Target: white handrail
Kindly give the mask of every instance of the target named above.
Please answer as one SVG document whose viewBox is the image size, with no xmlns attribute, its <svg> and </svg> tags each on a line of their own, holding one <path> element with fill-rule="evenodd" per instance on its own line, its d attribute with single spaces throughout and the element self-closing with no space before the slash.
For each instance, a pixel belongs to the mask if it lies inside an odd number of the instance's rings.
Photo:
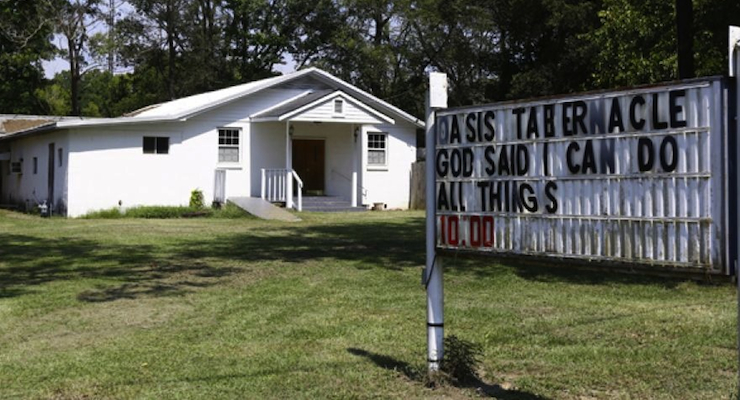
<svg viewBox="0 0 740 400">
<path fill-rule="evenodd" d="M 295 170 L 291 170 L 293 176 L 297 183 L 297 188 L 298 193 L 297 194 L 298 200 L 296 209 L 300 212 L 302 211 L 302 194 L 303 182 Z"/>
<path fill-rule="evenodd" d="M 284 202 L 286 206 L 290 206 L 287 197 L 290 192 L 287 186 L 291 184 L 290 176 L 296 180 L 298 188 L 298 201 L 295 207 L 297 211 L 302 211 L 302 194 L 303 182 L 295 170 L 281 169 L 271 169 L 261 169 L 262 178 L 261 185 L 261 198 L 271 202 Z"/>
<path fill-rule="evenodd" d="M 335 174 L 349 182 L 353 181 L 348 177 L 339 172 L 334 169 L 331 169 L 331 173 L 334 174 Z M 360 185 L 360 189 L 362 192 L 363 198 L 366 197 L 367 197 L 368 191 L 364 186 Z"/>
</svg>

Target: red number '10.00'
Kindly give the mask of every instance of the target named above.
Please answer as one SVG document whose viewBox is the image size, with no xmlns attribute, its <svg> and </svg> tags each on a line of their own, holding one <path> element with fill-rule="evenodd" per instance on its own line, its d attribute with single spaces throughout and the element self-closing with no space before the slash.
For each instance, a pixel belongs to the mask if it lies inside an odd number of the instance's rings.
<svg viewBox="0 0 740 400">
<path fill-rule="evenodd" d="M 474 247 L 493 247 L 494 241 L 494 220 L 493 216 L 463 216 L 461 221 L 461 217 L 457 215 L 443 216 L 439 216 L 440 230 L 440 245 L 445 246 Z"/>
</svg>

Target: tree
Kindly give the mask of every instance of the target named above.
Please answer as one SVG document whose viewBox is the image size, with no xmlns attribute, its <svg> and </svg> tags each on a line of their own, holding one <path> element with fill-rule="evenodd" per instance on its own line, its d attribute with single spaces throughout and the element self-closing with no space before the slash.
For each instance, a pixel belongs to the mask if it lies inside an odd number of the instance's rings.
<svg viewBox="0 0 740 400">
<path fill-rule="evenodd" d="M 601 3 L 597 0 L 587 1 L 559 0 L 501 0 L 497 2 L 461 0 L 452 1 L 420 0 L 412 3 L 409 18 L 414 29 L 413 54 L 423 55 L 422 65 L 447 73 L 451 83 L 450 105 L 459 105 L 545 95 L 583 90 L 589 86 L 593 46 L 581 37 L 597 25 L 596 11 Z"/>
<path fill-rule="evenodd" d="M 72 115 L 81 115 L 80 96 L 80 83 L 84 69 L 88 64 L 85 54 L 88 48 L 89 38 L 88 34 L 91 26 L 99 16 L 100 11 L 99 7 L 101 0 L 49 0 L 49 4 L 55 12 L 56 17 L 54 21 L 56 31 L 66 38 L 66 47 L 63 51 L 66 60 L 70 66 L 70 102 Z"/>
<path fill-rule="evenodd" d="M 304 29 L 308 23 L 316 23 L 316 15 L 321 13 L 323 8 L 331 3 L 326 1 L 286 0 L 225 0 L 224 11 L 227 17 L 226 21 L 225 38 L 226 53 L 231 63 L 236 80 L 241 82 L 273 76 L 275 65 L 284 63 L 286 53 L 299 48 L 307 50 L 298 43 L 308 35 L 315 33 Z M 331 25 L 325 24 L 321 28 L 331 30 Z"/>
<path fill-rule="evenodd" d="M 50 14 L 39 2 L 24 0 L 7 0 L 0 2 L 0 77 L 0 113 L 9 113 L 39 114 L 44 112 L 46 106 L 40 93 L 45 85 L 42 64 L 42 60 L 51 58 L 53 54 L 53 47 L 49 40 L 52 33 L 52 26 L 49 22 Z"/>
<path fill-rule="evenodd" d="M 139 17 L 143 17 L 146 21 L 137 23 L 143 29 L 141 33 L 146 37 L 148 49 L 153 52 L 164 48 L 164 65 L 156 65 L 165 76 L 168 99 L 174 99 L 178 97 L 177 82 L 179 76 L 178 65 L 178 57 L 184 47 L 185 20 L 182 13 L 191 0 L 131 0 L 131 4 L 136 8 Z M 163 36 L 158 34 L 162 32 Z"/>
<path fill-rule="evenodd" d="M 503 47 L 506 37 L 499 32 L 493 22 L 491 14 L 483 4 L 461 0 L 446 1 L 438 0 L 426 0 L 413 3 L 408 17 L 413 28 L 412 53 L 421 56 L 415 61 L 423 66 L 423 70 L 429 68 L 446 73 L 451 84 L 449 103 L 453 106 L 484 102 L 489 99 L 487 88 L 499 79 L 493 55 L 507 50 Z"/>
<path fill-rule="evenodd" d="M 601 26 L 588 34 L 588 38 L 599 50 L 596 58 L 597 62 L 593 72 L 595 84 L 600 87 L 609 87 L 653 83 L 671 80 L 679 78 L 678 69 L 676 26 L 676 3 L 659 0 L 604 0 L 604 7 L 600 12 Z M 726 73 L 727 57 L 727 25 L 740 23 L 740 2 L 725 0 L 693 0 L 693 28 L 692 47 L 697 51 L 692 55 L 696 73 L 701 76 L 721 74 Z"/>
<path fill-rule="evenodd" d="M 302 65 L 310 65 L 319 67 L 377 96 L 393 102 L 403 108 L 419 114 L 423 111 L 424 67 L 419 63 L 412 61 L 411 45 L 411 27 L 407 18 L 409 2 L 405 1 L 342 0 L 324 3 L 324 8 L 315 14 L 311 24 L 304 25 L 304 29 L 313 29 L 324 35 L 321 40 L 309 40 L 299 43 L 293 56 Z"/>
</svg>

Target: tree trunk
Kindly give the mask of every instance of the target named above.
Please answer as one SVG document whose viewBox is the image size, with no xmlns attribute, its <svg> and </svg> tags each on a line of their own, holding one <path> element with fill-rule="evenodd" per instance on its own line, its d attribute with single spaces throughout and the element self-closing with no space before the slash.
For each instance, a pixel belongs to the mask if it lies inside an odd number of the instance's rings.
<svg viewBox="0 0 740 400">
<path fill-rule="evenodd" d="M 693 49 L 693 9 L 692 0 L 676 0 L 676 15 L 677 37 L 677 51 L 679 79 L 693 78 L 695 74 L 694 70 Z"/>
<path fill-rule="evenodd" d="M 175 92 L 174 88 L 175 78 L 175 59 L 176 55 L 174 39 L 174 20 L 173 15 L 175 11 L 170 1 L 168 1 L 166 6 L 167 18 L 167 29 L 168 61 L 168 68 L 167 87 L 169 96 L 171 100 L 175 100 Z"/>
<path fill-rule="evenodd" d="M 77 47 L 73 40 L 68 39 L 68 53 L 70 65 L 70 91 L 71 115 L 76 116 L 81 116 L 79 87 L 80 77 L 80 68 L 78 56 L 76 49 Z"/>
</svg>

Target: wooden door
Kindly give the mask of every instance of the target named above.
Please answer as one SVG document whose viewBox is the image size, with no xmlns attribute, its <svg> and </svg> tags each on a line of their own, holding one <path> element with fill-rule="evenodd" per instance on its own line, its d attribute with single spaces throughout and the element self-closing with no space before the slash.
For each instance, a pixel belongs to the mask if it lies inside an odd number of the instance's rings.
<svg viewBox="0 0 740 400">
<path fill-rule="evenodd" d="M 324 140 L 316 140 L 294 139 L 292 142 L 292 164 L 293 168 L 298 174 L 302 180 L 304 185 L 304 193 L 309 194 L 324 194 L 325 177 L 324 164 L 325 156 L 324 147 L 325 143 Z"/>
</svg>

